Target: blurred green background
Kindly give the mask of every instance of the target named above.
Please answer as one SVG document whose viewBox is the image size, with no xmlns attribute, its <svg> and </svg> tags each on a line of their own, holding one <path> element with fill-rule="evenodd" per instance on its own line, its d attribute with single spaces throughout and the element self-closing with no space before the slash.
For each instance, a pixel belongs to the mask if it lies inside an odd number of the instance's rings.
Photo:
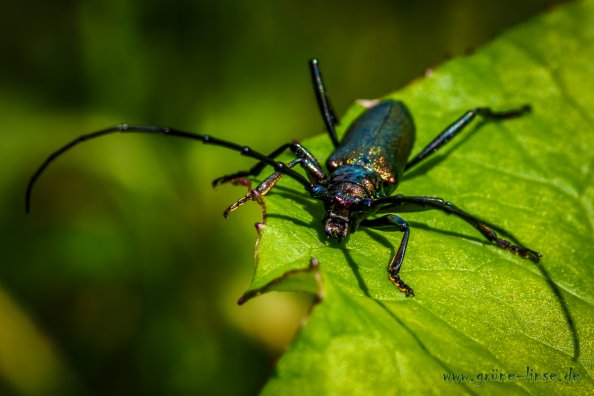
<svg viewBox="0 0 594 396">
<path fill-rule="evenodd" d="M 211 179 L 249 166 L 250 161 L 215 147 L 156 136 L 118 135 L 84 144 L 58 160 L 37 183 L 30 216 L 24 213 L 24 191 L 30 175 L 50 152 L 78 135 L 121 122 L 164 125 L 210 134 L 269 152 L 289 139 L 306 137 L 324 131 L 309 81 L 307 59 L 318 56 L 334 106 L 340 115 L 354 99 L 379 97 L 404 85 L 449 57 L 463 55 L 510 27 L 548 8 L 550 1 L 525 0 L 475 1 L 268 1 L 84 1 L 62 0 L 50 2 L 35 1 L 4 4 L 0 35 L 1 194 L 0 335 L 0 395 L 117 395 L 254 394 L 259 390 L 297 328 L 310 302 L 307 297 L 273 293 L 239 307 L 234 303 L 248 285 L 253 269 L 254 223 L 260 219 L 257 204 L 248 204 L 225 222 L 221 212 L 246 191 L 230 185 L 211 190 Z"/>
</svg>

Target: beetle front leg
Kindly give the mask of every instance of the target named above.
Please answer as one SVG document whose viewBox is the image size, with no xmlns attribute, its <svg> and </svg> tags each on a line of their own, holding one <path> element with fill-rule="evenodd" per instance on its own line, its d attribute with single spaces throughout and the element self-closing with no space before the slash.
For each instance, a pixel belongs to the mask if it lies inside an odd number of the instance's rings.
<svg viewBox="0 0 594 396">
<path fill-rule="evenodd" d="M 391 281 L 403 292 L 408 296 L 414 296 L 413 290 L 400 278 L 399 274 L 404 258 L 410 234 L 410 228 L 407 222 L 403 219 L 393 214 L 389 214 L 380 218 L 369 220 L 368 219 L 364 220 L 359 224 L 362 226 L 377 228 L 396 229 L 404 233 L 403 237 L 400 244 L 397 252 L 391 261 L 388 267 L 388 274 Z"/>
<path fill-rule="evenodd" d="M 224 217 L 228 218 L 230 213 L 234 211 L 247 202 L 253 200 L 259 203 L 262 209 L 264 219 L 266 216 L 266 212 L 262 197 L 268 193 L 273 188 L 283 175 L 281 172 L 275 172 L 259 184 L 256 188 L 251 190 L 243 197 L 238 200 L 224 211 Z M 287 168 L 291 168 L 300 163 L 306 170 L 313 165 L 301 158 L 298 158 L 285 165 Z"/>
</svg>

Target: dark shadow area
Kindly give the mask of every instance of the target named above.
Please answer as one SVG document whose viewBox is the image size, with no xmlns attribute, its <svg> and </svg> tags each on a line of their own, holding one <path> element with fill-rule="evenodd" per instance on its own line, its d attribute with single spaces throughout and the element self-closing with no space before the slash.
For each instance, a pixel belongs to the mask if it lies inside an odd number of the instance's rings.
<svg viewBox="0 0 594 396">
<path fill-rule="evenodd" d="M 380 234 L 380 232 L 369 228 L 363 228 L 363 231 L 367 233 L 374 241 L 382 245 L 387 248 L 391 249 L 391 253 L 392 257 L 395 253 L 395 250 L 393 245 L 387 238 Z M 396 231 L 398 230 L 393 230 Z"/>
<path fill-rule="evenodd" d="M 546 281 L 550 289 L 554 294 L 563 313 L 564 318 L 572 337 L 573 351 L 573 360 L 577 362 L 580 354 L 580 343 L 575 324 L 567 303 L 561 292 L 559 286 L 553 281 L 548 272 L 541 263 L 537 263 L 536 266 Z"/>
<path fill-rule="evenodd" d="M 272 189 L 268 195 L 278 195 L 284 198 L 292 200 L 305 207 L 312 207 L 317 206 L 323 209 L 323 207 L 320 201 L 317 201 L 311 198 L 305 190 L 300 191 L 289 188 L 282 186 L 277 185 Z"/>
<path fill-rule="evenodd" d="M 369 292 L 369 289 L 360 273 L 358 264 L 356 262 L 352 257 L 349 252 L 345 245 L 337 246 L 343 253 L 347 262 L 353 273 L 357 281 L 359 287 L 367 297 L 372 298 Z"/>
<path fill-rule="evenodd" d="M 411 226 L 411 239 L 415 229 L 420 229 L 431 232 L 441 234 L 447 236 L 463 239 L 480 243 L 486 245 L 491 245 L 492 243 L 485 239 L 480 237 L 442 229 L 434 228 L 423 223 L 412 221 L 407 223 Z M 478 234 L 478 231 L 475 232 Z"/>
<path fill-rule="evenodd" d="M 315 229 L 319 239 L 322 242 L 327 242 L 328 240 L 322 228 L 320 223 L 314 215 L 314 217 L 311 222 L 308 223 L 304 221 L 296 219 L 290 216 L 280 214 L 276 214 L 268 214 L 266 218 L 273 218 L 282 220 L 290 222 L 296 226 L 312 228 Z"/>
</svg>

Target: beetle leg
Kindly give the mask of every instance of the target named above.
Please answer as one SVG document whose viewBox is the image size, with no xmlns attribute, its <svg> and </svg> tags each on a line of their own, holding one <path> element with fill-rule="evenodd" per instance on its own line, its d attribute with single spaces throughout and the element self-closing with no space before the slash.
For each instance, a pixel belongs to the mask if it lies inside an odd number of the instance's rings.
<svg viewBox="0 0 594 396">
<path fill-rule="evenodd" d="M 335 125 L 339 123 L 339 120 L 334 111 L 327 94 L 317 59 L 312 59 L 309 63 L 314 90 L 320 111 L 329 135 L 335 148 L 339 146 L 339 141 L 335 129 Z"/>
<path fill-rule="evenodd" d="M 376 200 L 374 204 L 380 207 L 382 212 L 392 211 L 401 212 L 414 212 L 430 210 L 440 210 L 448 214 L 455 215 L 468 223 L 478 230 L 486 239 L 493 242 L 503 249 L 530 260 L 534 262 L 538 262 L 542 256 L 540 253 L 522 246 L 513 236 L 506 231 L 498 227 L 483 221 L 464 211 L 453 204 L 440 198 L 423 196 L 414 196 L 408 197 L 399 195 Z M 515 245 L 508 241 L 499 237 L 496 232 L 506 235 L 516 243 Z"/>
<path fill-rule="evenodd" d="M 263 207 L 262 196 L 266 195 L 276 184 L 283 175 L 283 173 L 275 172 L 263 181 L 254 189 L 248 192 L 245 196 L 241 198 L 224 211 L 224 215 L 227 219 L 231 213 L 250 200 L 255 200 Z M 315 159 L 316 158 L 310 157 L 316 162 L 311 162 L 310 158 L 298 158 L 286 164 L 286 168 L 292 168 L 299 163 L 303 167 L 310 178 L 312 178 L 312 173 L 316 179 L 319 175 L 319 172 L 323 172 L 323 171 Z M 266 214 L 263 209 L 264 218 Z M 305 150 L 310 156 L 312 155 Z"/>
<path fill-rule="evenodd" d="M 439 149 L 459 133 L 478 115 L 479 115 L 488 120 L 500 120 L 518 117 L 530 111 L 530 105 L 525 105 L 520 108 L 504 112 L 495 112 L 488 108 L 476 108 L 470 110 L 440 133 L 435 139 L 424 148 L 412 159 L 405 165 L 405 171 L 409 169 L 428 157 Z"/>
<path fill-rule="evenodd" d="M 262 202 L 262 196 L 267 194 L 273 186 L 277 183 L 280 178 L 282 174 L 275 172 L 259 184 L 256 188 L 251 190 L 244 196 L 238 200 L 230 206 L 224 211 L 224 217 L 229 219 L 229 214 L 234 211 L 247 202 L 251 200 L 255 200 L 259 203 Z M 301 159 L 296 159 L 286 165 L 288 168 L 292 168 L 297 164 L 301 162 Z M 266 213 L 263 213 L 265 218 Z"/>
<path fill-rule="evenodd" d="M 366 227 L 396 229 L 404 233 L 403 237 L 400 244 L 397 252 L 391 261 L 388 267 L 388 274 L 391 281 L 403 292 L 408 296 L 414 296 L 413 290 L 400 278 L 399 274 L 404 258 L 409 238 L 410 228 L 408 224 L 404 219 L 392 214 L 387 215 L 376 219 L 365 219 L 359 224 Z"/>
<path fill-rule="evenodd" d="M 281 146 L 268 155 L 269 158 L 276 158 L 286 150 L 289 149 L 296 157 L 301 158 L 307 161 L 307 166 L 304 166 L 310 180 L 316 183 L 326 178 L 325 172 L 315 157 L 307 149 L 297 142 L 291 142 Z M 233 174 L 223 176 L 216 179 L 212 182 L 213 187 L 217 185 L 222 184 L 237 179 L 250 176 L 256 176 L 260 174 L 267 164 L 267 163 L 260 161 L 247 171 L 240 171 Z"/>
</svg>

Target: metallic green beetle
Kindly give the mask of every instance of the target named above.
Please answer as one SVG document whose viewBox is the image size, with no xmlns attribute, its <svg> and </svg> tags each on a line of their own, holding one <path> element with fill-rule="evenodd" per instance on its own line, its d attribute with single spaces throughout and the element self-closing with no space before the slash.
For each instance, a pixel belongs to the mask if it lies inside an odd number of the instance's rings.
<svg viewBox="0 0 594 396">
<path fill-rule="evenodd" d="M 393 100 L 368 102 L 369 107 L 349 127 L 342 141 L 338 140 L 335 129 L 338 120 L 329 101 L 317 60 L 310 60 L 310 69 L 317 101 L 327 130 L 336 149 L 326 161 L 327 172 L 307 149 L 297 142 L 286 143 L 268 155 L 257 152 L 249 147 L 203 135 L 169 128 L 123 124 L 81 136 L 51 154 L 32 176 L 26 192 L 26 210 L 29 211 L 32 188 L 36 180 L 54 159 L 80 142 L 116 132 L 156 133 L 191 139 L 233 150 L 259 161 L 250 169 L 221 177 L 213 181 L 213 185 L 259 175 L 268 164 L 276 171 L 223 212 L 226 217 L 250 199 L 262 203 L 262 197 L 270 191 L 282 176 L 288 176 L 301 183 L 312 198 L 322 201 L 325 205 L 326 213 L 322 221 L 327 237 L 341 240 L 357 230 L 358 226 L 399 230 L 404 234 L 397 251 L 388 266 L 389 279 L 406 295 L 414 295 L 413 291 L 399 276 L 408 243 L 410 231 L 408 223 L 394 213 L 439 210 L 459 217 L 477 229 L 481 234 L 501 248 L 536 262 L 541 259 L 541 254 L 525 247 L 514 240 L 514 244 L 498 236 L 497 232 L 511 236 L 498 227 L 480 220 L 450 203 L 436 197 L 391 195 L 405 172 L 431 155 L 461 131 L 478 115 L 489 120 L 507 119 L 519 116 L 529 111 L 529 106 L 505 112 L 495 112 L 487 108 L 471 109 L 444 130 L 416 156 L 408 161 L 415 138 L 415 127 L 409 111 L 402 102 Z M 288 149 L 295 155 L 295 159 L 287 163 L 280 162 L 274 159 Z M 306 177 L 292 168 L 299 164 L 305 172 Z"/>
</svg>

